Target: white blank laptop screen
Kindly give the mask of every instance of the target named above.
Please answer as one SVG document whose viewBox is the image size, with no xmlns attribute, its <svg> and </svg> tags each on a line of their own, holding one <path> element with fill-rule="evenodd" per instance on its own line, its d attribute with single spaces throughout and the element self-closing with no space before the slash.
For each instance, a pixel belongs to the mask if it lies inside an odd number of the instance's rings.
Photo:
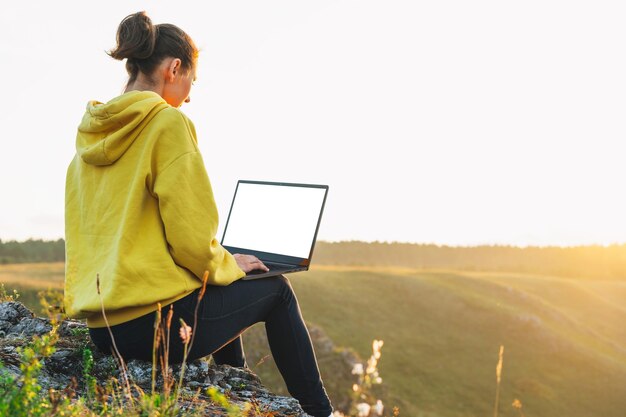
<svg viewBox="0 0 626 417">
<path fill-rule="evenodd" d="M 223 245 L 302 258 L 308 258 L 315 233 L 326 190 L 322 188 L 313 188 L 294 186 L 239 183 L 236 195 L 222 242 Z"/>
</svg>

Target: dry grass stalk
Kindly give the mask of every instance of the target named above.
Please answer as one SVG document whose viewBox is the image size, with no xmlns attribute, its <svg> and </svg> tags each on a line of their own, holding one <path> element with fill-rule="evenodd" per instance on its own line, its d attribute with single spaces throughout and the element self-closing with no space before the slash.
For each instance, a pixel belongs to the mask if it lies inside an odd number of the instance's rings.
<svg viewBox="0 0 626 417">
<path fill-rule="evenodd" d="M 194 321 L 192 333 L 190 342 L 188 347 L 189 351 L 191 350 L 195 337 L 197 325 L 197 318 L 199 305 L 205 293 L 209 275 L 209 271 L 205 270 L 203 277 L 203 283 L 200 291 L 198 295 L 196 306 L 194 312 Z"/>
<path fill-rule="evenodd" d="M 157 360 L 156 355 L 157 351 L 156 347 L 158 343 L 160 337 L 161 325 L 160 327 L 161 319 L 161 307 L 159 302 L 157 305 L 157 311 L 155 316 L 154 331 L 153 341 L 152 362 L 152 377 L 151 394 L 154 395 L 155 390 L 156 378 L 156 374 Z"/>
<path fill-rule="evenodd" d="M 209 270 L 204 271 L 202 286 L 198 294 L 196 305 L 194 312 L 194 317 L 193 330 L 181 319 L 181 338 L 184 344 L 184 355 L 181 367 L 179 382 L 176 392 L 177 400 L 182 385 L 185 368 L 188 356 L 194 341 L 196 333 L 198 318 L 198 311 L 200 303 L 205 293 L 209 275 Z"/>
<path fill-rule="evenodd" d="M 114 356 L 119 364 L 127 391 L 126 394 L 127 397 L 132 403 L 133 401 L 127 369 L 125 362 L 116 345 L 115 340 L 106 316 L 105 311 L 103 300 L 101 295 L 100 286 L 99 274 L 97 274 L 96 281 L 97 292 L 99 296 L 101 307 L 102 315 L 104 320 L 111 339 L 114 350 Z"/>
<path fill-rule="evenodd" d="M 502 368 L 503 364 L 503 357 L 504 347 L 502 344 L 500 347 L 499 355 L 499 359 L 498 363 L 496 367 L 496 379 L 497 381 L 496 394 L 494 410 L 494 417 L 497 417 L 498 413 L 499 395 L 501 379 Z"/>
</svg>

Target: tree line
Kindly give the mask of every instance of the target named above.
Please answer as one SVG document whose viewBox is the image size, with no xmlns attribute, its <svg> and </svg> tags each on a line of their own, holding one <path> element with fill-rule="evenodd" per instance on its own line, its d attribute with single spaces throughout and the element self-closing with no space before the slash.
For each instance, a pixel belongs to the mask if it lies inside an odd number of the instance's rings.
<svg viewBox="0 0 626 417">
<path fill-rule="evenodd" d="M 626 244 L 605 246 L 547 247 L 485 246 L 457 247 L 423 244 L 347 241 L 343 242 L 319 242 L 315 248 L 313 264 L 364 266 L 402 267 L 421 269 L 451 269 L 477 271 L 515 272 L 575 277 L 583 277 L 603 279 L 626 279 Z"/>
<path fill-rule="evenodd" d="M 349 241 L 337 242 L 327 242 L 321 241 L 316 244 L 313 260 L 314 265 L 336 265 L 370 267 L 400 267 L 420 269 L 453 269 L 477 271 L 489 271 L 533 273 L 575 277 L 585 277 L 607 279 L 626 279 L 626 244 L 606 246 L 544 247 L 482 246 L 461 247 L 424 244 Z M 0 263 L 61 262 L 65 260 L 65 243 L 62 238 L 55 241 L 32 240 L 22 242 L 12 241 L 4 242 L 0 240 Z"/>
<path fill-rule="evenodd" d="M 55 241 L 48 241 L 30 239 L 22 242 L 14 241 L 8 241 L 4 242 L 0 239 L 0 264 L 19 263 L 56 262 L 65 261 L 65 243 L 63 239 L 59 239 Z"/>
</svg>

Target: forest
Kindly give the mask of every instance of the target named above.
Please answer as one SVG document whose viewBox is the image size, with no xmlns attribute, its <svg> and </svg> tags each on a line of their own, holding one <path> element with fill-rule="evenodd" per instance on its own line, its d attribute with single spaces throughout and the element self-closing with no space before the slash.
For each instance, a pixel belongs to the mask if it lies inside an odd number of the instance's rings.
<svg viewBox="0 0 626 417">
<path fill-rule="evenodd" d="M 62 239 L 51 241 L 47 241 L 39 239 L 30 239 L 25 241 L 4 241 L 0 240 L 0 264 L 25 263 L 52 262 L 59 262 L 65 260 L 65 241 Z"/>
</svg>

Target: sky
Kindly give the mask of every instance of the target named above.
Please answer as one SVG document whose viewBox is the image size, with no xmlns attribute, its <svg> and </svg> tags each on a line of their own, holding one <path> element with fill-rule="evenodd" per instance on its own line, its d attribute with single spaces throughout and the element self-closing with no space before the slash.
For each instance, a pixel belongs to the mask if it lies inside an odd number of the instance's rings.
<svg viewBox="0 0 626 417">
<path fill-rule="evenodd" d="M 626 4 L 622 1 L 463 1 L 353 1 L 111 1 L 104 3 L 76 1 L 49 2 L 29 0 L 4 4 L 0 19 L 0 78 L 3 84 L 0 105 L 0 239 L 59 238 L 64 236 L 64 186 L 66 169 L 75 152 L 76 129 L 89 99 L 105 102 L 122 93 L 127 76 L 123 64 L 104 53 L 115 46 L 116 27 L 125 16 L 144 9 L 155 23 L 174 23 L 187 32 L 201 49 L 197 81 L 191 92 L 191 102 L 180 108 L 194 123 L 223 224 L 238 179 L 328 184 L 330 189 L 318 238 L 324 240 L 394 241 L 454 245 L 565 245 L 626 243 L 626 165 L 624 158 L 626 95 Z"/>
</svg>

